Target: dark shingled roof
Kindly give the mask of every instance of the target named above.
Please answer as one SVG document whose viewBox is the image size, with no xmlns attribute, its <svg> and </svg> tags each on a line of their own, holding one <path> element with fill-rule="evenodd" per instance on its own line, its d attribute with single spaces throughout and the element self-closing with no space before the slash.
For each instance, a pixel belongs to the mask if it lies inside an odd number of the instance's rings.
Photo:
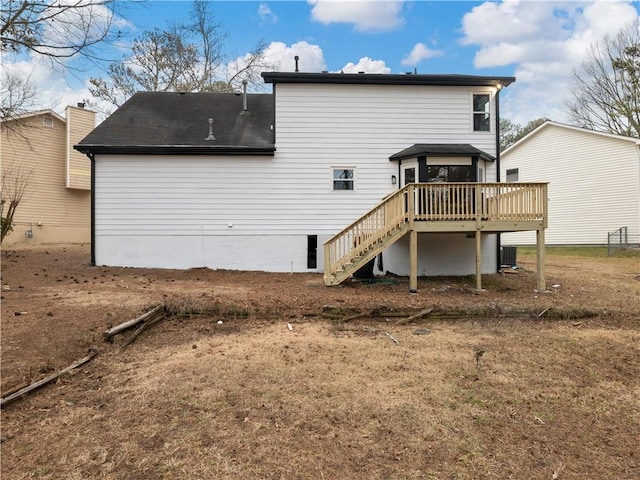
<svg viewBox="0 0 640 480">
<path fill-rule="evenodd" d="M 274 119 L 274 100 L 272 94 L 247 94 L 247 110 L 243 112 L 243 94 L 225 93 L 138 92 L 74 147 L 84 153 L 186 154 L 235 154 L 272 155 L 275 150 L 273 125 Z M 213 119 L 213 133 L 216 140 L 209 140 L 209 118 Z"/>
<path fill-rule="evenodd" d="M 482 86 L 505 87 L 516 81 L 515 77 L 463 75 L 459 74 L 376 74 L 360 73 L 356 74 L 348 73 L 307 73 L 285 72 L 263 72 L 261 75 L 266 83 L 305 83 L 328 84 L 366 84 L 389 85 L 426 85 L 449 86 Z"/>
<path fill-rule="evenodd" d="M 413 158 L 420 156 L 477 156 L 481 159 L 489 161 L 495 161 L 495 158 L 487 153 L 468 144 L 415 144 L 389 157 L 391 161 Z"/>
</svg>

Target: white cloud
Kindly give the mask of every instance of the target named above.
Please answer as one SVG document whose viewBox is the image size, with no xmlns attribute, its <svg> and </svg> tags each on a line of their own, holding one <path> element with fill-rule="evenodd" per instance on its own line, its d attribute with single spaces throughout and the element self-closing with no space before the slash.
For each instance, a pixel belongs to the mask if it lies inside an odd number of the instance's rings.
<svg viewBox="0 0 640 480">
<path fill-rule="evenodd" d="M 462 43 L 467 45 L 472 44 L 481 44 L 497 42 L 519 42 L 542 37 L 547 38 L 560 38 L 564 35 L 563 26 L 565 19 L 562 15 L 554 16 L 555 11 L 574 12 L 579 6 L 579 2 L 546 2 L 511 0 L 506 0 L 500 3 L 486 2 L 473 8 L 470 12 L 463 16 L 462 25 L 465 36 Z"/>
<path fill-rule="evenodd" d="M 476 68 L 487 68 L 507 65 L 517 63 L 524 61 L 528 63 L 540 62 L 545 63 L 551 63 L 557 61 L 566 61 L 566 52 L 557 48 L 557 43 L 552 41 L 541 40 L 536 42 L 529 41 L 518 44 L 502 42 L 500 43 L 483 45 L 480 50 L 476 53 L 474 60 L 474 64 Z M 571 67 L 567 63 L 569 70 Z"/>
<path fill-rule="evenodd" d="M 304 72 L 319 72 L 327 69 L 322 49 L 317 45 L 310 44 L 305 41 L 301 41 L 289 46 L 282 42 L 273 42 L 269 44 L 265 51 L 265 56 L 268 61 L 277 65 L 277 70 L 284 71 L 295 71 L 295 62 L 294 58 L 297 54 L 299 58 L 299 71 Z"/>
<path fill-rule="evenodd" d="M 90 99 L 93 103 L 93 108 L 114 109 L 110 105 L 92 98 L 87 82 L 81 86 L 71 86 L 69 81 L 59 70 L 51 68 L 51 63 L 40 59 L 34 58 L 27 60 L 20 60 L 3 66 L 9 72 L 13 72 L 28 80 L 35 88 L 35 96 L 30 104 L 24 106 L 29 110 L 33 111 L 46 109 L 50 109 L 63 116 L 66 107 Z"/>
<path fill-rule="evenodd" d="M 437 50 L 433 50 L 429 48 L 423 43 L 417 43 L 412 50 L 406 57 L 402 59 L 401 64 L 405 66 L 415 66 L 424 60 L 431 58 L 438 57 L 444 55 L 443 51 Z"/>
<path fill-rule="evenodd" d="M 355 64 L 351 62 L 347 63 L 341 70 L 342 72 L 347 73 L 357 73 L 361 72 L 370 73 L 387 74 L 391 72 L 390 68 L 386 66 L 385 62 L 382 60 L 374 60 L 368 57 L 363 57 Z"/>
<path fill-rule="evenodd" d="M 307 0 L 312 7 L 311 14 L 312 19 L 325 25 L 333 23 L 342 23 L 353 24 L 357 31 L 365 32 L 388 31 L 403 25 L 404 21 L 401 16 L 401 12 L 404 0 L 371 1 L 353 0 Z"/>
<path fill-rule="evenodd" d="M 273 24 L 277 22 L 278 18 L 271 10 L 269 6 L 265 3 L 261 3 L 258 8 L 258 13 L 263 23 L 269 23 Z"/>
<path fill-rule="evenodd" d="M 506 0 L 502 3 L 486 2 L 473 8 L 462 18 L 463 44 L 480 46 L 474 57 L 474 66 L 479 69 L 513 65 L 517 82 L 503 92 L 503 116 L 519 123 L 525 123 L 532 119 L 544 116 L 559 121 L 568 121 L 564 105 L 571 99 L 573 73 L 581 64 L 590 45 L 603 39 L 605 35 L 613 36 L 623 27 L 633 21 L 638 21 L 638 10 L 628 1 L 566 2 L 537 2 L 513 0 Z"/>
</svg>

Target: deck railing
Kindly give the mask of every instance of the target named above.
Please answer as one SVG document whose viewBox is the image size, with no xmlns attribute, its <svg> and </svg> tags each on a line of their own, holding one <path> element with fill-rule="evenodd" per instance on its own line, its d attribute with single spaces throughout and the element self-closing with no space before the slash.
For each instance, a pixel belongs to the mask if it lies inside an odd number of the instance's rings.
<svg viewBox="0 0 640 480">
<path fill-rule="evenodd" d="M 324 261 L 325 275 L 329 272 L 335 272 L 353 263 L 355 258 L 365 256 L 373 246 L 396 234 L 402 234 L 413 227 L 415 222 L 475 221 L 478 225 L 484 222 L 542 222 L 546 228 L 547 216 L 547 183 L 415 183 L 410 184 L 388 196 L 378 205 L 330 239 L 324 245 Z M 508 231 L 508 227 L 504 226 L 504 231 Z"/>
<path fill-rule="evenodd" d="M 424 183 L 413 185 L 415 212 L 414 220 L 422 221 L 479 220 L 506 221 L 510 220 L 525 221 L 544 220 L 546 210 L 546 184 L 534 183 Z M 408 189 L 405 198 L 409 195 Z"/>
</svg>

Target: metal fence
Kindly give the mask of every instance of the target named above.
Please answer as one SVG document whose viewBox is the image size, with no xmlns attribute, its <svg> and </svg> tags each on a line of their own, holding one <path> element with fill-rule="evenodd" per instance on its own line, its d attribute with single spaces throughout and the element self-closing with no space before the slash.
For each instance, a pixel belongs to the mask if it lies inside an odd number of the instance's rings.
<svg viewBox="0 0 640 480">
<path fill-rule="evenodd" d="M 619 251 L 628 248 L 629 245 L 628 228 L 629 227 L 625 226 L 620 228 L 613 232 L 608 232 L 607 247 L 607 255 L 610 256 Z"/>
</svg>

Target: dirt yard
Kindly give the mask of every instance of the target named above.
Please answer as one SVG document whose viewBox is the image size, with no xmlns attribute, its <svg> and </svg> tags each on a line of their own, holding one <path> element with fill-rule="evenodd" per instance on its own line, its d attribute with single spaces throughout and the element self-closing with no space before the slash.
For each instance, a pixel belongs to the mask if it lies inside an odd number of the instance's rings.
<svg viewBox="0 0 640 480">
<path fill-rule="evenodd" d="M 407 278 L 388 277 L 327 288 L 318 274 L 275 274 L 194 269 L 187 271 L 89 267 L 89 247 L 70 246 L 10 246 L 2 250 L 1 388 L 3 397 L 84 357 L 91 347 L 100 353 L 90 362 L 2 408 L 2 479 L 7 479 L 485 479 L 640 479 L 640 259 L 549 255 L 547 259 L 547 292 L 536 292 L 535 258 L 519 254 L 520 270 L 483 277 L 484 291 L 476 292 L 474 278 L 420 278 L 418 294 L 409 294 Z M 138 316 L 161 303 L 168 317 L 124 346 L 134 328 L 116 336 L 112 343 L 102 340 L 104 330 Z M 408 316 L 422 312 L 425 317 L 404 323 Z"/>
</svg>

